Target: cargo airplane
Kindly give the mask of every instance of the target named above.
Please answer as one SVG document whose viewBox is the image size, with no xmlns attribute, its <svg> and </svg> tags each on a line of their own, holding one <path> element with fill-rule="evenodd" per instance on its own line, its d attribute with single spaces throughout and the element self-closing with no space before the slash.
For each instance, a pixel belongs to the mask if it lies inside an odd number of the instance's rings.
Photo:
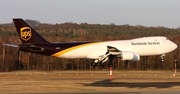
<svg viewBox="0 0 180 94">
<path fill-rule="evenodd" d="M 162 36 L 156 36 L 137 38 L 128 40 L 124 40 L 104 41 L 97 41 L 85 42 L 87 41 L 79 42 L 63 42 L 55 43 L 49 42 L 46 40 L 40 35 L 30 26 L 22 19 L 20 18 L 16 18 L 18 19 L 13 19 L 13 21 L 15 25 L 19 35 L 22 42 L 22 44 L 17 45 L 7 44 L 3 44 L 9 46 L 17 47 L 19 51 L 22 51 L 34 53 L 51 56 L 62 58 L 73 59 L 81 59 L 85 58 L 94 60 L 94 64 L 97 65 L 101 64 L 109 60 L 109 66 L 113 65 L 114 61 L 114 58 L 117 57 L 121 58 L 121 60 L 132 61 L 139 61 L 140 57 L 140 56 L 163 55 L 172 51 L 176 49 L 177 45 L 171 41 L 166 37 Z"/>
</svg>

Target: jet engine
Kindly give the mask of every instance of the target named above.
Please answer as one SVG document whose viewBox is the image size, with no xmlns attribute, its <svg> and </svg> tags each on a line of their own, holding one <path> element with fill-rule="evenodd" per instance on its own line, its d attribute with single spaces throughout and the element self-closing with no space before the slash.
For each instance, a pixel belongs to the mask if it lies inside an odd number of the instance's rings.
<svg viewBox="0 0 180 94">
<path fill-rule="evenodd" d="M 127 51 L 122 51 L 121 58 L 123 60 L 135 61 L 139 61 L 140 57 L 138 54 L 134 54 L 133 52 Z"/>
</svg>

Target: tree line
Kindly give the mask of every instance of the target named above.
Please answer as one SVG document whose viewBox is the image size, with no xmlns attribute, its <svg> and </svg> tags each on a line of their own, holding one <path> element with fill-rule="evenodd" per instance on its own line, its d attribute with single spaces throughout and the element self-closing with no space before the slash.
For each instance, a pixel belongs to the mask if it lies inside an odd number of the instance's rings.
<svg viewBox="0 0 180 94">
<path fill-rule="evenodd" d="M 148 27 L 139 25 L 133 26 L 127 25 L 129 24 L 124 25 L 120 25 L 110 24 L 106 25 L 98 24 L 93 24 L 83 23 L 79 24 L 73 23 L 51 24 L 41 23 L 39 21 L 31 20 L 25 20 L 46 39 L 51 42 L 57 42 L 88 41 L 92 41 L 119 40 L 130 39 L 139 37 L 152 36 L 165 36 L 174 42 L 179 46 L 180 44 L 180 29 L 178 28 L 155 27 Z M 15 48 L 3 46 L 4 43 L 13 44 L 20 44 L 21 42 L 19 38 L 14 25 L 12 23 L 8 24 L 4 24 L 0 25 L 0 43 L 1 41 L 0 48 L 0 70 L 4 71 L 21 70 L 97 70 L 108 69 L 107 62 L 102 66 L 95 66 L 97 67 L 92 66 L 92 60 L 84 59 L 64 59 L 47 56 L 35 54 L 34 53 L 22 52 L 19 51 Z M 179 56 L 179 51 L 180 51 L 179 47 L 174 51 L 167 54 L 164 58 L 164 62 L 160 62 L 160 56 L 151 56 L 141 57 L 139 62 L 128 62 L 122 61 L 118 58 L 116 58 L 116 63 L 113 69 L 120 70 L 174 70 L 174 59 L 178 60 Z M 179 69 L 180 65 L 177 60 L 177 69 Z"/>
</svg>

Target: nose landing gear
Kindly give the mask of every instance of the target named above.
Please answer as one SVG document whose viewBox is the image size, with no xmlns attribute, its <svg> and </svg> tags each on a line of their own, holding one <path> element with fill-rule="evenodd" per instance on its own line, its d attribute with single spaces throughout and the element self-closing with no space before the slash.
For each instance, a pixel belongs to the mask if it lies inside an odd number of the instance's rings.
<svg viewBox="0 0 180 94">
<path fill-rule="evenodd" d="M 164 58 L 165 54 L 163 54 L 160 56 L 161 58 L 160 62 L 164 62 Z"/>
</svg>

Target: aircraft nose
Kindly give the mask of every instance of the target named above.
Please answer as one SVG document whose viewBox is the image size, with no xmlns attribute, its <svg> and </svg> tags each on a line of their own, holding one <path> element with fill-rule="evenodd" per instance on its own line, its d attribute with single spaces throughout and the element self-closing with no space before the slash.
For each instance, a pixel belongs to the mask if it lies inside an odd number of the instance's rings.
<svg viewBox="0 0 180 94">
<path fill-rule="evenodd" d="M 173 41 L 171 44 L 171 47 L 172 51 L 176 49 L 178 47 L 177 44 L 176 45 Z"/>
</svg>

